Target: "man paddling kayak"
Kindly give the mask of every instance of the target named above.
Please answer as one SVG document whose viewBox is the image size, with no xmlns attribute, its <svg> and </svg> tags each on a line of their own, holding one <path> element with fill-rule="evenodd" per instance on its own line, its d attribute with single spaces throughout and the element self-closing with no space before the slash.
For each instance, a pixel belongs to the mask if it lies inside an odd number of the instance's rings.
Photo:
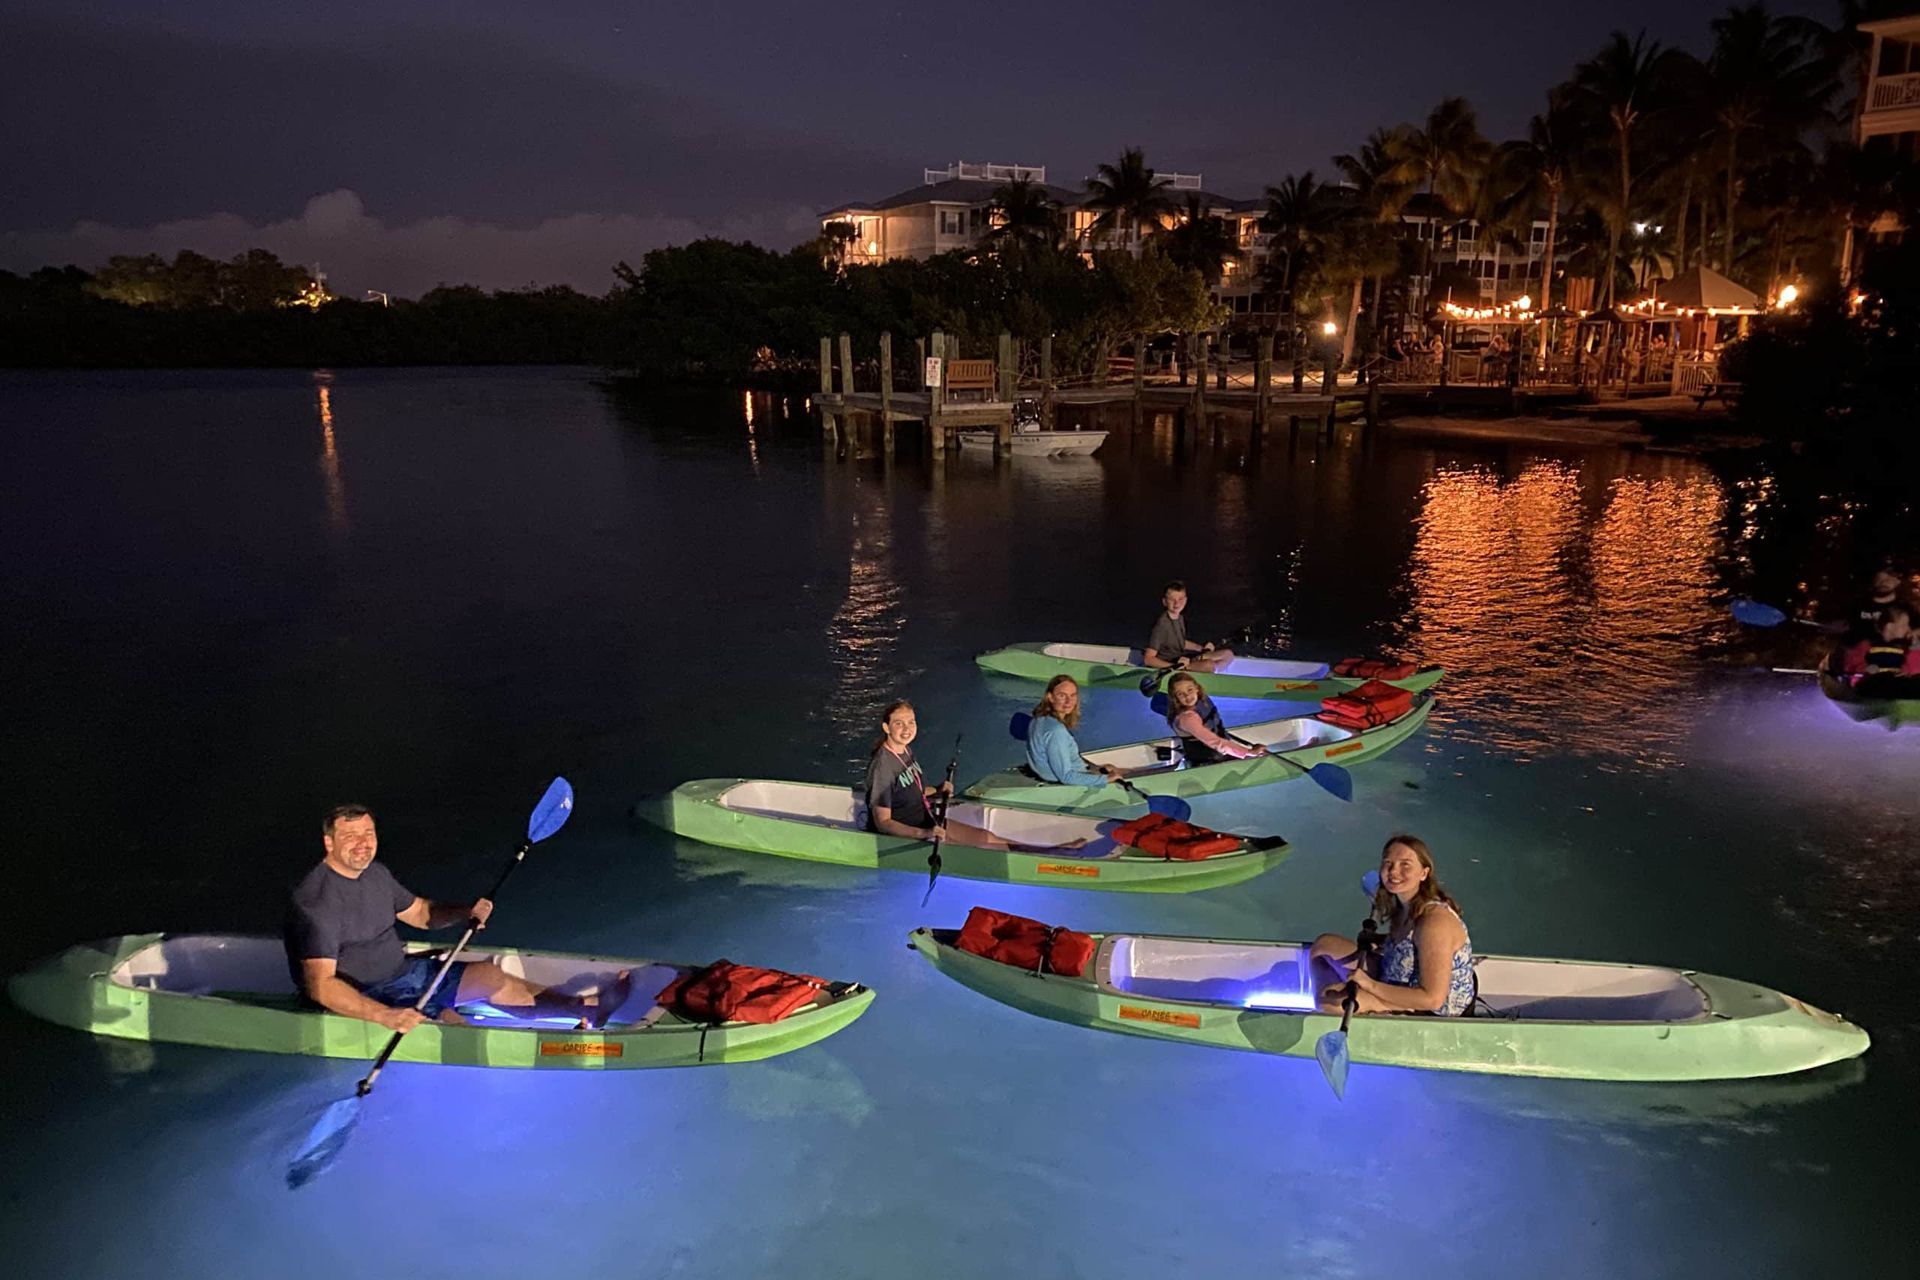
<svg viewBox="0 0 1920 1280">
<path fill-rule="evenodd" d="M 930 841 L 937 836 L 944 842 L 983 848 L 1033 853 L 1078 849 L 1088 844 L 1084 838 L 1053 847 L 1012 843 L 975 826 L 950 818 L 937 823 L 928 800 L 940 794 L 952 795 L 951 781 L 930 787 L 910 747 L 917 734 L 917 721 L 911 704 L 903 699 L 890 703 L 881 716 L 882 735 L 873 747 L 864 784 L 869 826 L 874 832 L 903 838 Z"/>
<path fill-rule="evenodd" d="M 532 1017 L 565 1016 L 587 1027 L 600 1027 L 627 997 L 628 973 L 621 971 L 614 986 L 594 1000 L 556 993 L 506 972 L 491 960 L 456 962 L 424 1009 L 413 1008 L 436 974 L 441 960 L 431 955 L 408 956 L 395 928 L 399 922 L 422 930 L 453 927 L 472 918 L 483 926 L 493 907 L 487 898 L 468 903 L 443 903 L 413 894 L 376 860 L 378 840 L 374 817 L 364 806 L 348 804 L 332 808 L 322 822 L 324 857 L 293 889 L 284 936 L 289 969 L 296 988 L 314 1003 L 336 1014 L 367 1020 L 404 1034 L 428 1019 L 460 1023 L 457 1006 L 479 1002 Z"/>
<path fill-rule="evenodd" d="M 1185 581 L 1176 579 L 1165 584 L 1161 600 L 1163 610 L 1153 625 L 1144 654 L 1145 665 L 1158 669 L 1173 667 L 1212 672 L 1233 659 L 1232 651 L 1207 643 L 1196 643 L 1187 638 L 1184 611 L 1189 600 Z"/>
<path fill-rule="evenodd" d="M 1874 573 L 1868 595 L 1851 610 L 1845 619 L 1842 646 L 1874 641 L 1879 638 L 1880 627 L 1890 610 L 1897 608 L 1910 611 L 1913 605 L 1901 597 L 1901 588 L 1905 585 L 1903 576 L 1892 564 L 1884 564 Z"/>
</svg>

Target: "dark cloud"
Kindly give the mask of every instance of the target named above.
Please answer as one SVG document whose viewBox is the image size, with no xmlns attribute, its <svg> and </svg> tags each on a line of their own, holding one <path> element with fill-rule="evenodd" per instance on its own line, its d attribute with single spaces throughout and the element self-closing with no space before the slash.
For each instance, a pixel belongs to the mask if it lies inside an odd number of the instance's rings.
<svg viewBox="0 0 1920 1280">
<path fill-rule="evenodd" d="M 959 159 L 1047 165 L 1051 181 L 1071 186 L 1130 144 L 1163 169 L 1203 173 L 1210 189 L 1252 197 L 1290 171 L 1330 172 L 1330 155 L 1352 149 L 1372 128 L 1417 118 L 1443 96 L 1468 96 L 1493 135 L 1516 133 L 1556 82 L 1617 27 L 1701 50 L 1723 0 L 1610 0 L 1603 6 L 1504 0 L 1440 7 L 1427 0 L 1377 0 L 1341 6 L 1230 0 L 1180 7 L 1157 0 L 1114 0 L 1095 9 L 1018 0 L 973 0 L 965 6 L 817 6 L 770 0 L 667 4 L 641 0 L 313 0 L 299 5 L 217 0 L 162 7 L 149 0 L 0 0 L 0 173 L 0 265 L 18 267 L 115 251 L 227 245 L 241 235 L 378 288 L 408 289 L 450 278 L 511 284 L 545 278 L 602 288 L 602 259 L 711 231 L 786 245 L 810 231 L 810 211 L 911 186 L 922 167 Z M 1775 8 L 1834 19 L 1828 0 L 1776 0 Z"/>
<path fill-rule="evenodd" d="M 9 174 L 34 177 L 0 185 L 0 228 L 39 229 L 85 219 L 137 225 L 225 210 L 251 219 L 283 216 L 320 191 L 348 187 L 391 216 L 410 219 L 441 214 L 492 220 L 522 220 L 583 211 L 681 217 L 735 217 L 766 201 L 826 204 L 904 162 L 837 140 L 828 145 L 679 96 L 565 63 L 481 29 L 385 28 L 376 47 L 232 43 L 152 28 L 0 19 L 0 45 L 9 49 L 7 75 L 0 78 L 0 163 Z"/>
</svg>

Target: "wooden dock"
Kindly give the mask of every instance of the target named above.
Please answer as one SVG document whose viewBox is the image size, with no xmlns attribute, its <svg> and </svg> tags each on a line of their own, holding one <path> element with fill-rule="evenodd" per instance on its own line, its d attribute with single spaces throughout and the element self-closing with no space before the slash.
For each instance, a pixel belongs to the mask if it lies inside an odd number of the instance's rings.
<svg viewBox="0 0 1920 1280">
<path fill-rule="evenodd" d="M 939 332 L 915 342 L 907 369 L 895 369 L 893 334 L 879 334 L 877 358 L 856 365 L 849 333 L 820 339 L 819 389 L 814 396 L 828 440 L 852 444 L 863 430 L 877 427 L 880 449 L 891 458 L 899 425 L 926 425 L 930 450 L 937 455 L 956 445 L 955 431 L 992 431 L 1000 456 L 1010 455 L 1015 407 L 1023 398 L 1037 403 L 1043 425 L 1051 429 L 1060 407 L 1131 406 L 1135 412 L 1179 410 L 1187 422 L 1204 424 L 1220 414 L 1249 415 L 1256 434 L 1284 419 L 1293 437 L 1305 426 L 1330 433 L 1343 408 L 1351 410 L 1371 429 L 1401 416 L 1430 420 L 1456 413 L 1530 419 L 1548 412 L 1594 417 L 1642 417 L 1667 407 L 1654 386 L 1613 393 L 1595 404 L 1596 388 L 1557 383 L 1385 382 L 1370 378 L 1341 385 L 1330 362 L 1313 371 L 1296 366 L 1285 380 L 1275 378 L 1273 334 L 1261 334 L 1250 374 L 1244 361 L 1234 370 L 1191 334 L 1186 371 L 1178 381 L 1148 378 L 1142 360 L 1111 381 L 1105 350 L 1096 354 L 1092 378 L 1055 379 L 1051 336 L 1038 342 L 1038 377 L 1034 378 L 1030 350 L 1024 379 L 1013 336 L 999 334 L 997 359 L 959 359 L 957 341 Z M 1145 350 L 1147 334 L 1132 336 L 1134 351 Z"/>
</svg>

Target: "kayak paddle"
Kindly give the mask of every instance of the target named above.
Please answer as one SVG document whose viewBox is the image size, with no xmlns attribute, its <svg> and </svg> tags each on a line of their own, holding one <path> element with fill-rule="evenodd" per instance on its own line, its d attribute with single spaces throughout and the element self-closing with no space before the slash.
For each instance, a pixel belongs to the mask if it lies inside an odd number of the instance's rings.
<svg viewBox="0 0 1920 1280">
<path fill-rule="evenodd" d="M 1339 1029 L 1323 1034 L 1315 1044 L 1315 1057 L 1337 1099 L 1344 1101 L 1344 1091 L 1350 1067 L 1350 1055 L 1348 1037 L 1351 1018 L 1357 1007 L 1357 983 L 1349 979 L 1342 989 L 1342 1017 Z M 1380 936 L 1371 914 L 1364 922 L 1357 943 L 1359 951 L 1355 962 L 1364 964 L 1364 954 L 1377 948 Z M 1379 887 L 1378 871 L 1370 871 L 1362 876 L 1361 887 L 1371 897 Z"/>
<path fill-rule="evenodd" d="M 1316 1042 L 1314 1055 L 1337 1099 L 1344 1101 L 1344 1091 L 1350 1066 L 1348 1035 L 1350 1020 L 1357 1006 L 1357 985 L 1350 981 L 1344 986 L 1341 1005 L 1343 1012 L 1339 1030 L 1324 1033 Z"/>
<path fill-rule="evenodd" d="M 1293 768 L 1301 770 L 1320 787 L 1341 800 L 1351 802 L 1353 791 L 1351 775 L 1344 767 L 1326 761 L 1310 766 L 1304 766 L 1269 748 L 1267 755 Z M 1166 700 L 1166 695 L 1162 693 L 1154 696 L 1150 704 L 1151 709 L 1164 716 L 1170 704 Z M 1226 731 L 1223 736 L 1243 746 L 1252 748 L 1257 745 Z"/>
<path fill-rule="evenodd" d="M 369 1093 L 406 1032 L 395 1032 L 351 1097 L 331 1103 L 313 1125 L 286 1172 L 287 1187 L 297 1189 L 328 1169 L 344 1148 L 360 1116 L 361 1102 Z M 532 846 L 555 834 L 570 817 L 574 800 L 572 788 L 564 778 L 554 778 L 529 818 L 526 839 L 516 850 L 485 897 L 493 901 Z M 429 986 L 412 1007 L 417 1011 L 424 1008 L 440 987 L 453 964 L 481 926 L 479 921 L 469 921 L 467 929 L 447 955 Z"/>
<path fill-rule="evenodd" d="M 1746 625 L 1761 628 L 1773 628 L 1790 621 L 1797 625 L 1824 630 L 1823 624 L 1810 619 L 1789 616 L 1777 607 L 1749 599 L 1740 598 L 1730 602 L 1729 610 L 1736 620 Z"/>
<path fill-rule="evenodd" d="M 929 879 L 927 888 L 923 897 L 922 908 L 926 906 L 938 878 L 942 865 L 939 849 L 943 837 L 938 833 L 944 824 L 951 797 L 951 789 L 941 791 L 936 801 L 937 813 L 933 814 L 936 829 L 928 859 Z M 956 769 L 963 734 L 957 734 L 954 749 L 945 773 L 945 781 L 950 788 Z"/>
<path fill-rule="evenodd" d="M 1190 803 L 1177 796 L 1149 795 L 1123 777 L 1111 779 L 1137 800 L 1145 804 L 1151 812 L 1185 822 L 1190 819 L 1192 811 Z M 1015 712 L 1009 723 L 1009 734 L 1017 740 L 1024 742 L 1029 738 L 1033 716 L 1026 712 Z M 1081 760 L 1091 769 L 1098 769 L 1084 754 Z"/>
</svg>

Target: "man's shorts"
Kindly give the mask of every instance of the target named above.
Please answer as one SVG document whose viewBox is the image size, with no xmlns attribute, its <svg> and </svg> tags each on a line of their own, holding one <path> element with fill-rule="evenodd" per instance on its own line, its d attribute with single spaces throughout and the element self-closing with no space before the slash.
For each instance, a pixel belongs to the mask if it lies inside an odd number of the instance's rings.
<svg viewBox="0 0 1920 1280">
<path fill-rule="evenodd" d="M 391 978 L 363 989 L 362 994 L 380 1003 L 397 1008 L 412 1008 L 431 983 L 441 963 L 441 958 L 434 954 L 411 956 L 401 971 Z M 427 1018 L 437 1018 L 439 1014 L 455 1005 L 466 961 L 452 964 L 445 979 L 421 1011 Z"/>
</svg>

